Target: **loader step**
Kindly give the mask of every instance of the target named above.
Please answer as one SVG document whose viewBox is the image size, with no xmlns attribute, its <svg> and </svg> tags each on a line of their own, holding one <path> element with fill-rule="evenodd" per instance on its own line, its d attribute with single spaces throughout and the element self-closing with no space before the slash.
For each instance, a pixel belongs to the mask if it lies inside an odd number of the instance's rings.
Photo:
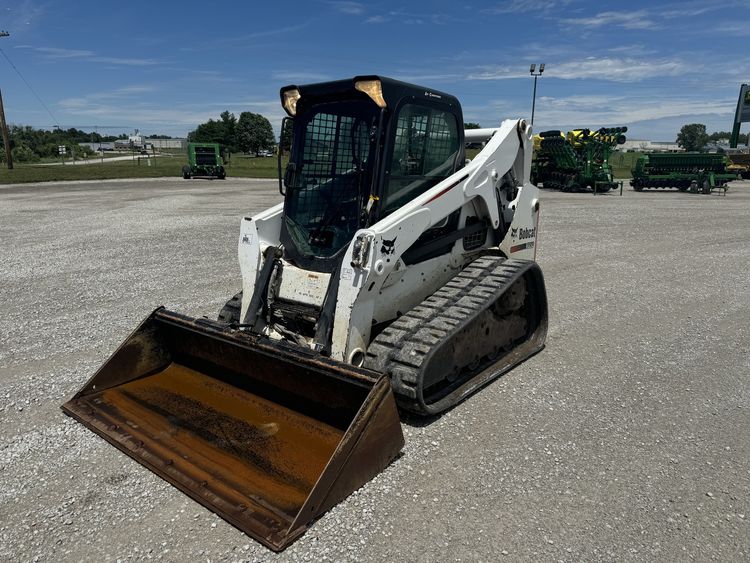
<svg viewBox="0 0 750 563">
<path fill-rule="evenodd" d="M 474 261 L 438 291 L 395 321 L 375 338 L 368 349 L 364 367 L 389 375 L 398 403 L 402 408 L 420 414 L 437 414 L 451 407 L 476 390 L 543 348 L 547 327 L 547 303 L 543 278 L 538 265 L 532 261 L 509 259 L 499 256 L 484 256 Z"/>
</svg>

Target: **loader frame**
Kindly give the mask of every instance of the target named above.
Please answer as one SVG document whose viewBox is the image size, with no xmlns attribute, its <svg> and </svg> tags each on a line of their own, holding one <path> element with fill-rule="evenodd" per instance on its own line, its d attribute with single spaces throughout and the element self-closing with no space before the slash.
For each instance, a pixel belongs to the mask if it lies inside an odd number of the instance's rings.
<svg viewBox="0 0 750 563">
<path fill-rule="evenodd" d="M 393 213 L 358 231 L 346 248 L 338 270 L 331 273 L 338 278 L 330 342 L 320 343 L 320 349 L 328 349 L 332 358 L 349 364 L 362 359 L 371 339 L 373 320 L 386 321 L 397 317 L 399 311 L 409 310 L 441 286 L 470 260 L 491 248 L 497 248 L 509 258 L 535 259 L 539 206 L 538 189 L 532 184 L 521 180 L 530 176 L 531 128 L 524 120 L 507 120 L 497 129 L 474 130 L 472 138 L 486 139 L 486 146 L 473 160 Z M 253 217 L 245 217 L 241 223 L 238 251 L 243 281 L 243 299 L 240 317 L 243 323 L 258 313 L 250 307 L 263 307 L 263 301 L 251 298 L 259 292 L 264 294 L 270 282 L 271 270 L 266 270 L 268 278 L 261 276 L 262 266 L 268 264 L 267 249 L 278 248 L 284 207 L 283 203 Z M 464 224 L 459 226 L 462 237 L 453 241 L 451 251 L 416 264 L 406 265 L 404 256 L 426 232 L 443 224 L 456 210 L 462 210 Z M 481 246 L 467 252 L 464 246 L 466 239 L 475 235 L 472 225 L 465 225 L 466 216 L 487 217 L 483 228 L 487 236 Z M 285 272 L 296 267 L 281 258 L 276 258 Z M 439 276 L 427 275 L 423 272 L 440 272 Z M 325 278 L 325 287 L 332 287 Z"/>
</svg>

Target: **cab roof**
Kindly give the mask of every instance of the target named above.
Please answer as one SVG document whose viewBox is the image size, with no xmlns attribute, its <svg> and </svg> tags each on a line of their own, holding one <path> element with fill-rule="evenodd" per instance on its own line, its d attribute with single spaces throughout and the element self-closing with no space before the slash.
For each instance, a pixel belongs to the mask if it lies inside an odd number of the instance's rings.
<svg viewBox="0 0 750 563">
<path fill-rule="evenodd" d="M 341 99 L 370 99 L 366 94 L 356 89 L 354 84 L 360 81 L 370 81 L 377 80 L 381 82 L 382 95 L 387 107 L 392 108 L 396 107 L 402 99 L 406 98 L 426 100 L 436 103 L 444 104 L 450 107 L 455 114 L 461 115 L 461 107 L 457 98 L 449 94 L 430 88 L 412 84 L 379 75 L 362 75 L 347 79 L 303 85 L 291 85 L 281 88 L 280 95 L 283 104 L 284 92 L 295 89 L 300 93 L 300 111 L 303 111 L 305 106 L 316 103 Z"/>
</svg>

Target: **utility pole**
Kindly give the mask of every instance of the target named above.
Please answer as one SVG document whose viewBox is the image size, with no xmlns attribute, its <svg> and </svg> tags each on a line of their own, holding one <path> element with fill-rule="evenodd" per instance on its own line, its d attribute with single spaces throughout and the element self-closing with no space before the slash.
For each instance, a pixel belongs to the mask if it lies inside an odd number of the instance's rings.
<svg viewBox="0 0 750 563">
<path fill-rule="evenodd" d="M 0 128 L 2 129 L 2 133 L 8 170 L 13 170 L 13 165 L 8 132 L 2 99 L 2 95 L 0 90 Z M 7 37 L 11 34 L 5 31 L 0 31 L 0 37 Z"/>
</svg>

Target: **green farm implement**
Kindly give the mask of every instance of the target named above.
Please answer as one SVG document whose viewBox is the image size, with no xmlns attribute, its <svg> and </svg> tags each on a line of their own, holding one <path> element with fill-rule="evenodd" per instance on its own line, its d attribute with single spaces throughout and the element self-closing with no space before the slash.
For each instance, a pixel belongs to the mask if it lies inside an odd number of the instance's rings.
<svg viewBox="0 0 750 563">
<path fill-rule="evenodd" d="M 738 174 L 728 169 L 729 161 L 725 155 L 721 154 L 697 153 L 651 153 L 639 157 L 632 172 L 631 186 L 637 191 L 641 191 L 645 188 L 673 188 L 694 193 L 710 194 L 713 189 L 726 189 L 727 183 L 738 178 Z"/>
<path fill-rule="evenodd" d="M 224 168 L 219 145 L 215 143 L 188 143 L 188 164 L 182 167 L 182 175 L 184 179 L 189 179 L 192 177 L 202 177 L 226 179 L 226 172 Z"/>
<path fill-rule="evenodd" d="M 727 168 L 730 173 L 734 173 L 740 176 L 744 179 L 750 179 L 750 154 L 737 152 L 737 153 L 729 153 L 729 163 Z"/>
<path fill-rule="evenodd" d="M 626 126 L 615 128 L 602 128 L 598 130 L 580 129 L 569 131 L 565 136 L 559 131 L 545 131 L 534 137 L 535 152 L 532 167 L 532 181 L 545 188 L 573 192 L 592 190 L 596 193 L 609 191 L 619 185 L 614 179 L 608 160 L 615 147 L 625 142 Z"/>
</svg>

